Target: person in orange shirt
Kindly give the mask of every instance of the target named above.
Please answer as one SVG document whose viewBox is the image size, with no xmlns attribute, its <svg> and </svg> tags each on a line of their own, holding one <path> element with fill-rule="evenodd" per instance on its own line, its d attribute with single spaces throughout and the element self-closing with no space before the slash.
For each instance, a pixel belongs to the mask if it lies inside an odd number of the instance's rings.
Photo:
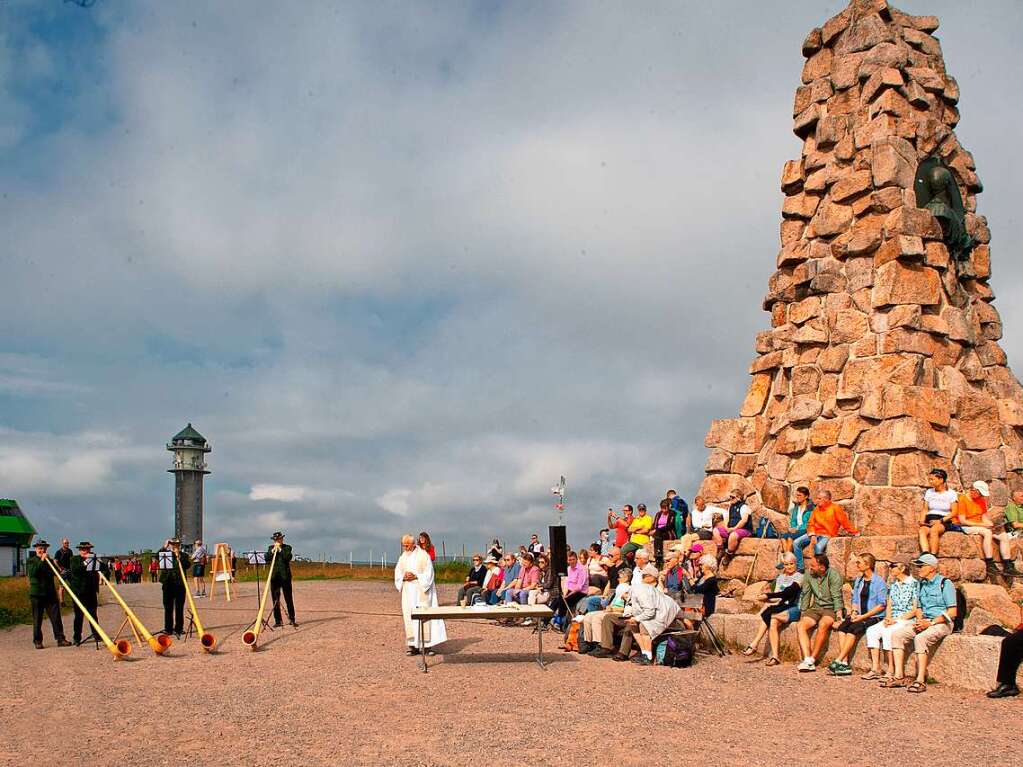
<svg viewBox="0 0 1023 767">
<path fill-rule="evenodd" d="M 988 484 L 981 480 L 977 480 L 966 493 L 959 496 L 953 509 L 953 521 L 960 525 L 963 533 L 970 535 L 978 535 L 981 539 L 981 551 L 989 574 L 998 574 L 993 558 L 994 544 L 993 523 L 988 513 L 988 499 L 990 492 Z M 1012 559 L 1011 542 L 999 535 L 999 552 L 1004 563 Z"/>
<path fill-rule="evenodd" d="M 802 559 L 802 550 L 808 545 L 812 545 L 814 554 L 822 554 L 826 553 L 828 543 L 831 538 L 837 536 L 842 528 L 855 536 L 859 532 L 851 523 L 843 507 L 833 502 L 831 492 L 827 490 L 818 490 L 814 500 L 816 505 L 807 524 L 806 534 L 797 539 L 793 543 L 793 547 L 797 554 L 797 559 Z"/>
</svg>

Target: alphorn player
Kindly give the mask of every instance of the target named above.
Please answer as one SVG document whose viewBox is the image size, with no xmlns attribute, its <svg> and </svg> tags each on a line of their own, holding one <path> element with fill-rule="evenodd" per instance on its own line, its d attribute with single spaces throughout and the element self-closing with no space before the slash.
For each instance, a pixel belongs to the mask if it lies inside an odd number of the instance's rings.
<svg viewBox="0 0 1023 767">
<path fill-rule="evenodd" d="M 47 562 L 49 544 L 40 538 L 34 545 L 36 556 L 29 558 L 26 566 L 33 617 L 33 640 L 36 649 L 43 649 L 42 632 L 42 623 L 44 615 L 48 616 L 57 645 L 63 647 L 72 645 L 65 638 L 59 604 L 58 605 L 54 571 Z"/>
<path fill-rule="evenodd" d="M 88 569 L 87 564 L 93 557 L 93 545 L 88 541 L 82 541 L 77 546 L 78 554 L 71 557 L 69 561 L 66 582 L 75 595 L 93 618 L 97 618 L 98 595 L 100 583 L 98 571 Z M 84 614 L 78 604 L 73 602 L 74 613 L 73 632 L 73 641 L 75 645 L 81 645 L 84 620 Z"/>
<path fill-rule="evenodd" d="M 181 552 L 181 544 L 179 539 L 168 539 L 163 550 L 170 550 L 174 559 L 172 568 L 160 570 L 160 581 L 162 585 L 164 614 L 164 634 L 174 633 L 180 639 L 184 629 L 184 607 L 187 585 L 182 577 L 182 571 L 188 572 L 191 563 L 187 553 Z"/>
<path fill-rule="evenodd" d="M 282 627 L 282 614 L 280 604 L 280 598 L 283 592 L 290 624 L 297 627 L 293 597 L 291 563 L 293 555 L 291 546 L 284 543 L 284 533 L 279 531 L 272 534 L 272 545 L 267 549 L 266 560 L 270 563 L 276 551 L 276 557 L 270 577 L 271 598 L 273 602 L 274 627 Z"/>
</svg>

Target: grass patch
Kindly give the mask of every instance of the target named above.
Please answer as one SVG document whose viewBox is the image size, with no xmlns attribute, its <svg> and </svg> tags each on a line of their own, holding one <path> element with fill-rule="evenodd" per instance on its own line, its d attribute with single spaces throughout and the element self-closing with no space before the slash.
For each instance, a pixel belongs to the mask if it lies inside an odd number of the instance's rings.
<svg viewBox="0 0 1023 767">
<path fill-rule="evenodd" d="M 294 580 L 358 580 L 393 581 L 394 565 L 389 565 L 383 569 L 378 566 L 358 566 L 350 567 L 347 563 L 292 562 L 291 568 Z M 468 563 L 443 563 L 435 567 L 435 580 L 439 583 L 463 583 L 469 571 Z M 239 562 L 236 574 L 236 581 L 251 582 L 256 580 L 256 567 L 245 562 Z M 265 580 L 268 568 L 261 566 L 259 570 L 259 580 Z"/>
<path fill-rule="evenodd" d="M 0 629 L 23 623 L 30 623 L 32 618 L 31 605 L 28 595 L 28 587 L 27 578 L 21 577 L 11 577 L 7 578 L 0 578 Z"/>
<path fill-rule="evenodd" d="M 292 562 L 292 571 L 294 580 L 369 580 L 389 582 L 393 580 L 393 565 L 384 568 L 368 566 L 351 566 L 340 563 L 305 562 Z M 27 578 L 23 577 L 0 578 L 0 628 L 31 623 L 32 617 Z M 463 583 L 469 571 L 468 563 L 442 563 L 435 568 L 435 578 L 438 583 Z M 256 568 L 246 562 L 239 563 L 236 575 L 238 581 L 252 582 L 256 580 Z M 267 574 L 266 567 L 259 567 L 260 580 L 264 581 Z M 70 597 L 65 597 L 64 613 L 69 611 Z M 142 581 L 148 582 L 148 576 Z"/>
</svg>

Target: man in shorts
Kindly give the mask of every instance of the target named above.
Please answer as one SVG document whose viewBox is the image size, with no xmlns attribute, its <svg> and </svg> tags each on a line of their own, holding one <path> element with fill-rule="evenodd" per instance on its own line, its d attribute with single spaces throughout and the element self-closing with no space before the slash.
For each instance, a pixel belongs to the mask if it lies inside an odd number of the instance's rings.
<svg viewBox="0 0 1023 767">
<path fill-rule="evenodd" d="M 842 593 L 843 578 L 839 572 L 831 567 L 827 554 L 817 553 L 809 560 L 808 569 L 803 581 L 800 602 L 801 617 L 797 626 L 798 639 L 803 658 L 798 667 L 799 672 L 816 672 L 816 660 L 826 647 L 831 630 L 840 617 L 845 618 L 845 609 Z M 811 650 L 811 638 L 809 634 L 816 630 Z"/>
<path fill-rule="evenodd" d="M 206 596 L 205 569 L 208 558 L 208 553 L 201 540 L 196 539 L 192 555 L 192 573 L 195 596 Z"/>
</svg>

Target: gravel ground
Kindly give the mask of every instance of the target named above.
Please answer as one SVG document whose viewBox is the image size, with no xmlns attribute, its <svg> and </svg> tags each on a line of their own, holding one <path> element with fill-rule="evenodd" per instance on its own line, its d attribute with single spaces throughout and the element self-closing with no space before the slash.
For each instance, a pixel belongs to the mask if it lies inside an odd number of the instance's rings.
<svg viewBox="0 0 1023 767">
<path fill-rule="evenodd" d="M 562 653 L 551 639 L 546 671 L 534 664 L 535 642 L 528 629 L 499 627 L 483 620 L 448 622 L 449 642 L 440 648 L 429 674 L 421 674 L 414 658 L 404 657 L 398 598 L 389 583 L 328 581 L 295 583 L 300 626 L 264 634 L 257 653 L 242 646 L 240 635 L 255 612 L 254 584 L 242 584 L 242 595 L 231 603 L 199 601 L 200 616 L 218 638 L 221 653 L 202 655 L 196 642 L 175 643 L 166 657 L 155 657 L 147 646 L 135 646 L 132 661 L 114 662 L 106 651 L 56 647 L 48 635 L 44 652 L 32 649 L 30 626 L 0 632 L 0 653 L 7 676 L 0 702 L 0 764 L 176 765 L 189 763 L 402 765 L 552 763 L 649 765 L 711 762 L 716 765 L 805 764 L 1020 764 L 1022 699 L 989 701 L 982 695 L 934 686 L 924 695 L 884 690 L 858 679 L 798 674 L 790 664 L 771 669 L 733 657 L 721 659 L 702 656 L 691 670 L 648 668 Z M 159 586 L 142 584 L 124 587 L 122 593 L 152 630 L 162 624 Z M 115 627 L 122 617 L 113 605 L 99 610 L 105 627 Z M 442 602 L 453 602 L 453 587 L 442 587 Z M 637 732 L 629 723 L 639 714 L 646 722 Z"/>
</svg>

